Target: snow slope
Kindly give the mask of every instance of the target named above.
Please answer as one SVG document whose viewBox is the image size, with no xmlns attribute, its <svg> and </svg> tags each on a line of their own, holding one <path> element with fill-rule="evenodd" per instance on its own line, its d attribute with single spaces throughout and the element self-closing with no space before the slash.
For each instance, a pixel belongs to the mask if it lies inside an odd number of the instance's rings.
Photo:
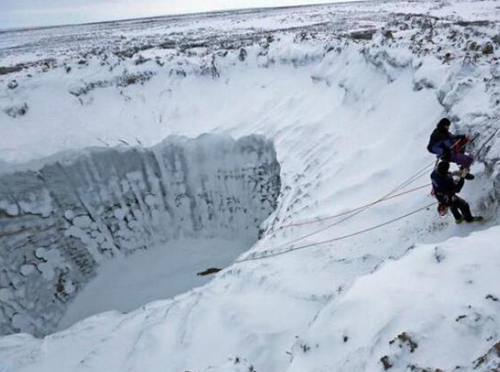
<svg viewBox="0 0 500 372">
<path fill-rule="evenodd" d="M 441 220 L 433 207 L 386 226 L 349 238 L 265 259 L 270 254 L 351 234 L 434 203 L 427 188 L 381 203 L 332 227 L 336 219 L 288 228 L 289 223 L 308 222 L 378 200 L 434 160 L 425 150 L 429 133 L 444 114 L 454 119 L 455 130 L 480 136 L 471 150 L 475 151 L 499 124 L 498 5 L 493 1 L 385 1 L 253 12 L 241 12 L 46 30 L 34 37 L 28 32 L 1 35 L 2 52 L 3 80 L 0 138 L 9 139 L 0 145 L 4 172 L 10 173 L 14 162 L 23 162 L 66 150 L 101 144 L 112 146 L 122 141 L 153 146 L 171 133 L 193 137 L 208 132 L 239 137 L 252 134 L 264 135 L 273 142 L 280 165 L 281 190 L 276 209 L 263 225 L 260 240 L 238 259 L 264 257 L 230 265 L 204 286 L 171 299 L 157 301 L 126 314 L 110 312 L 91 317 L 62 332 L 38 339 L 24 333 L 0 338 L 0 360 L 5 371 L 239 371 L 325 371 L 440 370 L 494 368 L 498 339 L 497 300 L 498 230 L 496 216 L 499 150 L 496 137 L 478 154 L 483 164 L 475 164 L 476 180 L 467 184 L 463 193 L 475 210 L 492 218 L 482 226 L 455 226 L 450 216 Z M 427 172 L 401 191 L 429 183 Z M 45 51 L 34 58 L 36 47 Z M 7 87 L 15 78 L 17 87 Z"/>
<path fill-rule="evenodd" d="M 466 238 L 452 238 L 442 244 L 417 246 L 401 259 L 387 262 L 374 273 L 359 278 L 344 296 L 328 304 L 313 321 L 306 334 L 302 335 L 295 346 L 294 358 L 288 371 L 305 371 L 312 364 L 319 370 L 351 371 L 356 370 L 379 371 L 382 358 L 396 370 L 405 370 L 414 366 L 415 370 L 454 370 L 457 366 L 470 370 L 498 338 L 500 330 L 498 287 L 498 268 L 500 257 L 496 239 L 500 229 L 496 227 L 485 231 L 474 233 Z"/>
</svg>

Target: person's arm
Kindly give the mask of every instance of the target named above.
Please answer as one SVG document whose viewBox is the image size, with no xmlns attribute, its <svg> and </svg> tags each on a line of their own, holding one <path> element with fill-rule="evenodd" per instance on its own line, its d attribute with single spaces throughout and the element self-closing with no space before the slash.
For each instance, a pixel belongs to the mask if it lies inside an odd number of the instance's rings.
<svg viewBox="0 0 500 372">
<path fill-rule="evenodd" d="M 467 136 L 463 135 L 449 133 L 449 136 L 447 141 L 445 141 L 446 146 L 445 155 L 448 159 L 451 157 L 451 152 L 455 152 L 453 151 L 459 152 L 462 150 L 466 143 Z"/>
<path fill-rule="evenodd" d="M 456 144 L 457 143 L 455 142 L 464 140 L 468 137 L 466 135 L 456 134 L 454 134 L 450 133 L 449 136 L 450 140 L 452 141 L 455 146 Z"/>
</svg>

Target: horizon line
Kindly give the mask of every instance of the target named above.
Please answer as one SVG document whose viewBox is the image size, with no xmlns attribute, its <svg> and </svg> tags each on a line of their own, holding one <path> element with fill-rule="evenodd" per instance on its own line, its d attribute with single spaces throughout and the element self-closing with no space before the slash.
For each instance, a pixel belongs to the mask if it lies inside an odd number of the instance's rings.
<svg viewBox="0 0 500 372">
<path fill-rule="evenodd" d="M 270 10 L 279 10 L 295 8 L 301 8 L 321 6 L 332 6 L 346 4 L 370 2 L 374 0 L 344 0 L 336 2 L 337 1 L 327 0 L 329 1 L 307 4 L 274 6 L 265 6 L 245 8 L 234 8 L 204 11 L 200 11 L 166 14 L 142 17 L 123 18 L 98 21 L 75 23 L 52 24 L 52 25 L 35 26 L 15 27 L 0 29 L 0 33 L 17 32 L 23 32 L 27 31 L 51 29 L 70 27 L 87 26 L 111 23 L 130 22 L 145 20 L 152 20 L 164 18 L 186 17 L 200 15 L 204 15 L 243 12 L 254 12 Z M 380 2 L 387 2 L 398 1 L 400 0 L 383 0 Z"/>
</svg>

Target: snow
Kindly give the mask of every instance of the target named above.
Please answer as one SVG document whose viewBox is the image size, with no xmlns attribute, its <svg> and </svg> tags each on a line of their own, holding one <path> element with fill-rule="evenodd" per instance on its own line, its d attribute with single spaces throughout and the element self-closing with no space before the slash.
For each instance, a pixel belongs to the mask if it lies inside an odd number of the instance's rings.
<svg viewBox="0 0 500 372">
<path fill-rule="evenodd" d="M 321 310 L 308 331 L 296 344 L 297 349 L 301 343 L 310 345 L 311 350 L 307 352 L 299 351 L 288 371 L 304 371 L 313 363 L 320 370 L 350 371 L 355 370 L 380 370 L 380 359 L 387 355 L 396 370 L 405 370 L 408 365 L 452 371 L 456 366 L 469 367 L 470 362 L 484 354 L 492 340 L 498 339 L 500 328 L 498 312 L 498 290 L 497 279 L 500 254 L 495 240 L 500 232 L 498 226 L 485 231 L 473 233 L 466 238 L 452 238 L 438 245 L 417 246 L 401 259 L 387 262 L 375 272 L 358 278 L 346 294 Z M 412 351 L 408 343 L 396 338 L 405 332 L 418 346 Z"/>
<path fill-rule="evenodd" d="M 0 112 L 1 185 L 0 224 L 26 217 L 28 226 L 57 216 L 65 228 L 67 241 L 84 245 L 76 251 L 101 260 L 92 278 L 63 283 L 70 294 L 68 320 L 59 329 L 93 312 L 118 308 L 83 320 L 66 329 L 42 338 L 17 333 L 0 339 L 0 366 L 9 371 L 252 371 L 370 371 L 443 370 L 499 367 L 495 349 L 498 342 L 498 237 L 497 202 L 499 195 L 498 136 L 494 137 L 472 169 L 478 178 L 467 183 L 461 195 L 471 202 L 473 211 L 490 219 L 481 225 L 456 225 L 450 215 L 440 218 L 433 207 L 396 222 L 346 239 L 334 241 L 434 203 L 429 187 L 370 207 L 353 217 L 290 227 L 286 225 L 327 217 L 376 201 L 435 160 L 425 149 L 430 132 L 443 115 L 452 118 L 454 131 L 480 136 L 470 149 L 476 151 L 498 126 L 500 88 L 495 74 L 497 62 L 498 4 L 492 1 L 385 1 L 186 17 L 71 27 L 0 35 L 0 64 L 35 63 L 1 77 L 1 110 L 27 103 L 29 110 L 16 118 Z M 180 278 L 175 283 L 162 275 L 161 257 L 160 228 L 175 225 L 166 235 L 197 232 L 185 217 L 208 216 L 208 207 L 189 214 L 189 204 L 180 199 L 175 219 L 158 213 L 159 201 L 150 190 L 166 184 L 180 195 L 199 186 L 221 168 L 239 180 L 247 163 L 258 164 L 279 164 L 280 192 L 276 203 L 251 203 L 258 218 L 230 224 L 234 215 L 217 210 L 218 224 L 204 224 L 199 237 L 221 239 L 221 225 L 233 240 L 244 236 L 244 226 L 252 226 L 248 245 L 234 243 L 239 255 L 212 255 L 226 267 L 205 285 L 183 276 L 190 261 L 177 262 Z M 65 183 L 61 207 L 51 202 L 51 194 L 12 193 L 14 174 L 50 176 L 46 182 L 58 185 L 56 174 L 43 171 L 58 161 L 73 171 L 73 177 L 86 174 L 79 192 L 102 219 L 118 230 L 123 249 L 136 253 L 120 259 L 100 220 L 88 220 L 74 193 Z M 22 255 L 0 254 L 2 267 L 14 267 L 15 275 L 0 274 L 0 297 L 9 303 L 1 314 L 28 329 L 50 320 L 31 321 L 43 310 L 28 312 L 32 301 L 23 292 L 27 260 Z M 197 139 L 171 139 L 170 146 L 181 143 L 191 166 L 162 178 L 144 161 L 134 161 L 133 153 L 146 154 L 168 148 L 159 143 L 171 134 Z M 243 197 L 252 189 L 239 183 L 210 182 L 211 190 Z M 113 301 L 111 284 L 136 293 L 141 302 Z M 329 240 L 324 244 L 278 256 L 241 262 L 245 259 Z M 166 156 L 162 169 L 178 170 L 179 158 Z M 429 183 L 428 171 L 399 192 Z M 141 195 L 134 209 L 119 201 L 123 198 Z M 6 243 L 7 248 L 23 237 L 18 230 Z M 179 250 L 187 254 L 195 247 L 179 241 Z M 104 160 L 108 150 L 120 167 Z M 145 164 L 142 175 L 128 164 Z M 205 141 L 202 153 L 195 150 L 195 141 Z M 247 153 L 240 137 L 253 144 Z M 373 39 L 359 32 L 374 29 Z M 104 146 L 109 149 L 82 150 L 90 146 Z M 99 198 L 112 208 L 102 211 Z M 45 57 L 55 58 L 55 62 L 36 62 Z M 48 245 L 31 246 L 27 249 L 54 248 Z M 15 78 L 19 87 L 6 87 Z M 96 297 L 100 306 L 89 309 Z M 88 161 L 88 167 L 70 166 Z M 139 251 L 144 241 L 150 250 Z M 144 266 L 152 268 L 147 277 Z M 189 182 L 181 182 L 189 172 Z"/>
</svg>

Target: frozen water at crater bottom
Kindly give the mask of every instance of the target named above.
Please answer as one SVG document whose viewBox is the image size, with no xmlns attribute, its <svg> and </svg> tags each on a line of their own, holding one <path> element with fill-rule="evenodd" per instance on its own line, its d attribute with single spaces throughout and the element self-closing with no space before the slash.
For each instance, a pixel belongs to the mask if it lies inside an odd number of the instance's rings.
<svg viewBox="0 0 500 372">
<path fill-rule="evenodd" d="M 220 238 L 211 239 L 183 239 L 162 244 L 134 254 L 130 256 L 107 261 L 101 265 L 98 276 L 91 281 L 69 306 L 59 324 L 58 329 L 62 330 L 81 320 L 93 315 L 110 310 L 116 310 L 128 312 L 155 300 L 167 299 L 208 282 L 214 276 L 199 276 L 198 273 L 209 268 L 223 268 L 239 255 L 251 246 L 252 242 L 237 239 L 231 240 Z"/>
</svg>

